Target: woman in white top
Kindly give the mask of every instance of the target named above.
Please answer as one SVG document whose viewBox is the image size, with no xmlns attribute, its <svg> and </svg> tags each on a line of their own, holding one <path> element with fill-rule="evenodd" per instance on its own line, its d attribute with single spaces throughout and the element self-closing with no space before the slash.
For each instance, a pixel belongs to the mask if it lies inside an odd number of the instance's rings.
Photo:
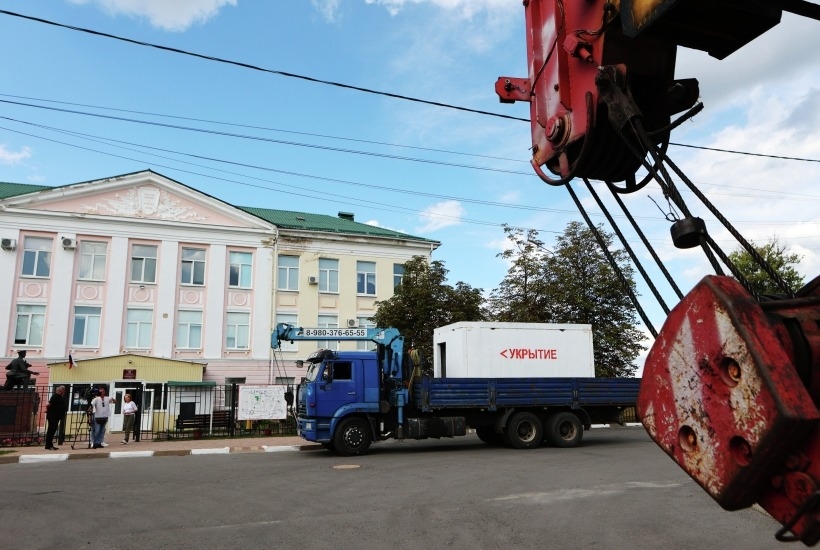
<svg viewBox="0 0 820 550">
<path fill-rule="evenodd" d="M 134 435 L 134 439 L 136 442 L 135 427 L 135 415 L 138 409 L 137 405 L 133 402 L 130 394 L 125 394 L 122 408 L 122 412 L 124 420 L 124 438 L 121 442 L 121 444 L 127 444 L 129 440 L 129 435 L 133 433 Z"/>
</svg>

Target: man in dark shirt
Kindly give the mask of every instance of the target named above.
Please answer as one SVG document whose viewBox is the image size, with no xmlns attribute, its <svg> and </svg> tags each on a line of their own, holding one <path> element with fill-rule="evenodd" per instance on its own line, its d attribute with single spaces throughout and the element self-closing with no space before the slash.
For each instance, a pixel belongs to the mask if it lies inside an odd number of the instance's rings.
<svg viewBox="0 0 820 550">
<path fill-rule="evenodd" d="M 60 450 L 53 446 L 53 439 L 61 421 L 66 414 L 67 408 L 64 396 L 66 392 L 65 386 L 58 386 L 50 399 L 46 409 L 47 427 L 45 443 L 46 450 Z"/>
<path fill-rule="evenodd" d="M 3 387 L 4 390 L 10 390 L 17 385 L 21 385 L 25 391 L 31 380 L 31 376 L 40 374 L 38 372 L 30 370 L 31 365 L 25 360 L 26 354 L 26 350 L 20 350 L 16 359 L 12 360 L 10 364 L 6 368 L 7 372 L 6 377 L 6 381 Z"/>
</svg>

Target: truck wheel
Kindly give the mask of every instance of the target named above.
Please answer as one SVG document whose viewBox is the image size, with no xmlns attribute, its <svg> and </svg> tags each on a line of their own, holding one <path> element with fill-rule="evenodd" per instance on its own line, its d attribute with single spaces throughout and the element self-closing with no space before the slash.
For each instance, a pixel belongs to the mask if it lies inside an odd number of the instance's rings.
<svg viewBox="0 0 820 550">
<path fill-rule="evenodd" d="M 370 427 L 364 419 L 358 417 L 354 417 L 342 421 L 337 428 L 333 440 L 333 444 L 337 453 L 343 456 L 348 456 L 361 455 L 367 451 L 371 443 Z"/>
<path fill-rule="evenodd" d="M 513 415 L 508 422 L 506 427 L 504 436 L 506 441 L 511 447 L 519 449 L 529 449 L 539 447 L 543 438 L 543 426 L 539 417 L 534 414 L 527 412 L 520 412 Z"/>
<path fill-rule="evenodd" d="M 551 444 L 557 447 L 564 448 L 574 447 L 580 443 L 583 435 L 583 426 L 577 416 L 568 412 L 561 412 L 550 416 L 548 419 L 548 437 Z"/>
<path fill-rule="evenodd" d="M 476 428 L 476 434 L 481 441 L 492 446 L 500 446 L 504 445 L 504 436 L 495 432 L 493 426 L 480 426 Z"/>
</svg>

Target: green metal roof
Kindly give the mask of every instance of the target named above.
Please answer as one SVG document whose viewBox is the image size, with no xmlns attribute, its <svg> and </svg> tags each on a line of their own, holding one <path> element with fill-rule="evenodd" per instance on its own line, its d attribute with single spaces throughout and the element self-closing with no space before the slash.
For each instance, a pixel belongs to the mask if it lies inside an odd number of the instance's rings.
<svg viewBox="0 0 820 550">
<path fill-rule="evenodd" d="M 216 387 L 216 381 L 169 381 L 165 383 L 167 386 L 178 387 Z"/>
<path fill-rule="evenodd" d="M 54 188 L 50 186 L 36 185 L 0 182 L 0 199 L 3 199 L 25 194 L 31 193 Z"/>
<path fill-rule="evenodd" d="M 336 217 L 328 215 L 250 207 L 238 206 L 238 208 L 273 224 L 280 228 L 346 234 L 358 234 L 371 237 L 392 238 L 410 240 L 440 244 L 436 241 L 399 232 L 380 227 L 354 221 L 345 217 Z M 339 214 L 352 217 L 353 216 L 346 213 Z"/>
</svg>

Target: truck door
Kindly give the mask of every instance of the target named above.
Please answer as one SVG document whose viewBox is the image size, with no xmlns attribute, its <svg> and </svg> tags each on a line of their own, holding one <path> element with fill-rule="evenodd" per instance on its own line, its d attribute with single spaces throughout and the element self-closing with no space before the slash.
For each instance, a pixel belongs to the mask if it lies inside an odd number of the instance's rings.
<svg viewBox="0 0 820 550">
<path fill-rule="evenodd" d="M 325 363 L 323 372 L 317 382 L 317 417 L 331 417 L 343 406 L 352 403 L 360 402 L 362 393 L 360 376 L 356 376 L 352 361 L 334 361 Z"/>
</svg>

